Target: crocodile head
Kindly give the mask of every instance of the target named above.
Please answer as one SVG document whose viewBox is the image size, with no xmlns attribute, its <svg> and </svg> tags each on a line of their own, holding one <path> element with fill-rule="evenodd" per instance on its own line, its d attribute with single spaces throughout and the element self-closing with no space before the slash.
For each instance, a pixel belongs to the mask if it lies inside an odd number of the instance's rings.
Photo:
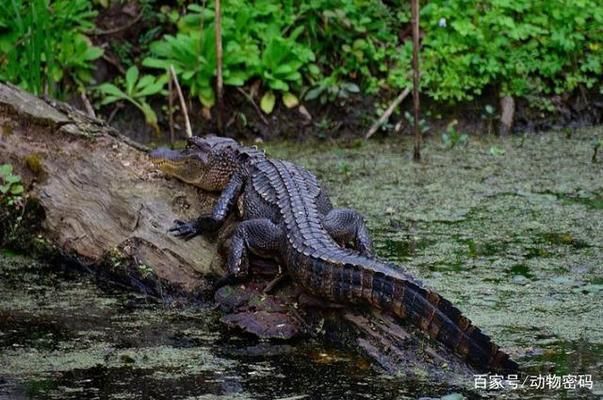
<svg viewBox="0 0 603 400">
<path fill-rule="evenodd" d="M 186 148 L 179 150 L 173 150 L 166 148 L 158 148 L 149 154 L 150 159 L 160 170 L 169 175 L 207 191 L 220 191 L 227 185 L 233 173 L 241 165 L 241 154 L 245 153 L 246 147 L 242 146 L 232 139 L 218 136 L 190 137 Z"/>
</svg>

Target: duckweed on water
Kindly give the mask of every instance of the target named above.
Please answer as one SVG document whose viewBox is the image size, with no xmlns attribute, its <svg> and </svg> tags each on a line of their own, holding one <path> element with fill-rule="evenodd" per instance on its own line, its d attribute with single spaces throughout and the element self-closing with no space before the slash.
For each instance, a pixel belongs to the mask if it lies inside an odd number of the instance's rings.
<svg viewBox="0 0 603 400">
<path fill-rule="evenodd" d="M 592 374 L 595 387 L 592 392 L 523 390 L 504 393 L 509 398 L 599 398 L 603 393 L 603 210 L 599 205 L 603 191 L 602 166 L 591 162 L 590 137 L 601 134 L 601 128 L 576 133 L 568 139 L 562 134 L 535 135 L 520 139 L 473 138 L 465 147 L 448 150 L 427 141 L 422 165 L 411 162 L 411 142 L 355 142 L 354 146 L 267 144 L 270 155 L 299 162 L 320 176 L 336 204 L 361 210 L 373 232 L 378 254 L 403 266 L 453 302 L 518 360 L 527 373 Z M 0 259 L 0 394 L 33 399 L 136 399 L 148 397 L 177 399 L 262 398 L 344 398 L 352 396 L 380 399 L 456 396 L 496 398 L 500 393 L 487 393 L 424 381 L 408 381 L 402 376 L 382 376 L 353 355 L 330 349 L 308 340 L 288 345 L 257 342 L 222 330 L 214 310 L 193 308 L 170 309 L 137 294 L 110 289 L 102 290 L 92 282 L 72 273 L 62 274 L 27 259 L 5 254 Z M 488 152 L 494 145 L 505 152 L 495 157 Z"/>
<path fill-rule="evenodd" d="M 273 144 L 268 151 L 274 156 L 291 159 L 308 167 L 325 183 L 336 205 L 355 208 L 362 212 L 374 234 L 378 255 L 397 261 L 463 309 L 471 319 L 519 358 L 529 359 L 530 354 L 557 350 L 546 347 L 553 343 L 572 344 L 581 339 L 582 348 L 597 355 L 591 364 L 566 364 L 564 368 L 585 368 L 601 378 L 603 333 L 603 298 L 598 284 L 603 276 L 603 211 L 598 207 L 603 191 L 603 167 L 590 161 L 592 135 L 603 135 L 601 127 L 580 132 L 568 139 L 562 133 L 527 136 L 521 147 L 518 137 L 503 141 L 494 138 L 473 139 L 465 148 L 442 151 L 432 142 L 426 143 L 423 163 L 417 165 L 410 162 L 412 143 L 407 140 L 384 144 L 369 142 L 360 148 L 344 149 L 335 154 L 329 146 L 296 146 Z M 346 163 L 348 171 L 346 179 L 332 172 L 341 161 Z M 494 145 L 504 150 L 504 156 L 492 157 L 487 150 Z"/>
<path fill-rule="evenodd" d="M 435 395 L 446 394 L 450 387 L 440 382 L 429 386 L 419 382 L 410 386 L 402 380 L 392 380 L 378 374 L 356 355 L 325 347 L 311 342 L 288 345 L 268 342 L 260 342 L 223 331 L 217 321 L 220 315 L 208 308 L 170 308 L 137 294 L 109 287 L 102 291 L 92 280 L 72 272 L 57 272 L 57 266 L 51 267 L 20 256 L 0 257 L 0 398 L 55 399 L 141 399 L 146 398 L 169 399 L 270 399 L 295 396 L 338 398 L 343 394 L 354 392 L 369 398 L 394 398 L 404 395 L 431 393 Z"/>
</svg>

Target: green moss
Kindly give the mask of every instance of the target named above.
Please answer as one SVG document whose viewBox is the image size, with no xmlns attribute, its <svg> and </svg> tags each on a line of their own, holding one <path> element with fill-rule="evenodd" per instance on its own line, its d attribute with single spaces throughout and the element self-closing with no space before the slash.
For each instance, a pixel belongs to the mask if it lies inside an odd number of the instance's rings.
<svg viewBox="0 0 603 400">
<path fill-rule="evenodd" d="M 24 157 L 25 164 L 30 171 L 36 176 L 40 176 L 45 173 L 42 160 L 41 155 L 33 153 L 35 154 L 30 154 Z"/>
</svg>

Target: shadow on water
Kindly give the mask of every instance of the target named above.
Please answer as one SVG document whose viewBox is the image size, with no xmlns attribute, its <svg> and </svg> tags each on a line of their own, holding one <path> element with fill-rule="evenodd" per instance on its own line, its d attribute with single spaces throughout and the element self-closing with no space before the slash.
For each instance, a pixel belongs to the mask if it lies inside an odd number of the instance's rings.
<svg viewBox="0 0 603 400">
<path fill-rule="evenodd" d="M 593 390 L 562 389 L 547 391 L 537 387 L 502 391 L 473 390 L 471 377 L 468 385 L 436 384 L 428 380 L 410 380 L 402 373 L 390 377 L 374 369 L 356 355 L 306 339 L 293 343 L 256 341 L 222 329 L 217 312 L 204 307 L 166 307 L 137 294 L 113 288 L 103 289 L 87 278 L 11 254 L 0 255 L 0 399 L 321 399 L 365 398 L 369 399 L 444 398 L 451 400 L 463 398 L 549 399 L 600 398 L 603 394 L 603 213 L 600 202 L 603 189 L 599 165 L 590 163 L 591 134 L 601 135 L 598 130 L 567 138 L 554 134 L 501 141 L 485 138 L 472 141 L 462 149 L 444 150 L 432 141 L 425 144 L 425 164 L 415 165 L 407 155 L 410 143 L 365 143 L 349 148 L 310 145 L 268 144 L 270 154 L 306 165 L 324 181 L 337 205 L 361 210 L 374 234 L 378 256 L 394 261 L 449 299 L 519 362 L 523 371 L 530 375 L 590 375 L 593 382 Z M 505 149 L 505 156 L 493 156 L 487 149 L 493 145 Z"/>
</svg>

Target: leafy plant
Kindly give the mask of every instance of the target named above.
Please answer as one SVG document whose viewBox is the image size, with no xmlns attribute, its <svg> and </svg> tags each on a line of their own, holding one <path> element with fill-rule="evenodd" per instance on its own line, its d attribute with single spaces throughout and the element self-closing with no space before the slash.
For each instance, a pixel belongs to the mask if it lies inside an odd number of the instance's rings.
<svg viewBox="0 0 603 400">
<path fill-rule="evenodd" d="M 92 62 L 104 53 L 100 48 L 93 46 L 86 34 L 94 28 L 93 21 L 96 14 L 88 0 L 34 0 L 28 1 L 20 0 L 0 1 L 0 79 L 11 81 L 36 94 L 45 93 L 57 96 L 62 86 L 75 85 L 75 88 L 81 90 L 92 81 Z"/>
<path fill-rule="evenodd" d="M 389 7 L 381 2 L 333 0 L 314 0 L 299 3 L 297 23 L 305 28 L 305 35 L 317 57 L 317 64 L 331 82 L 321 83 L 322 77 L 314 81 L 312 86 L 333 87 L 341 82 L 362 81 L 366 92 L 375 93 L 384 82 L 393 59 L 397 55 L 399 42 L 397 33 L 409 20 L 410 13 L 408 5 Z M 333 98 L 332 94 L 328 97 Z"/>
<path fill-rule="evenodd" d="M 430 130 L 430 128 L 426 120 L 422 118 L 420 119 L 419 120 L 419 129 L 422 134 L 423 134 Z M 404 114 L 404 116 L 408 123 L 410 127 L 414 126 L 414 117 L 410 112 L 406 111 Z M 429 111 L 428 112 L 424 114 L 429 117 L 430 115 Z"/>
<path fill-rule="evenodd" d="M 502 93 L 518 96 L 536 95 L 544 96 L 572 91 L 579 85 L 589 88 L 601 81 L 603 61 L 603 32 L 599 28 L 603 22 L 603 10 L 597 0 L 583 0 L 572 2 L 560 0 L 515 1 L 501 0 L 480 0 L 467 7 L 468 3 L 464 0 L 433 0 L 422 8 L 422 24 L 426 32 L 423 43 L 423 85 L 432 97 L 443 100 L 465 100 L 481 94 L 487 85 L 494 84 L 500 87 Z M 447 23 L 441 24 L 442 18 Z"/>
<path fill-rule="evenodd" d="M 143 62 L 144 66 L 166 70 L 173 67 L 182 85 L 190 89 L 191 95 L 198 96 L 201 103 L 207 107 L 211 107 L 215 102 L 215 96 L 212 85 L 216 64 L 216 55 L 215 51 L 213 27 L 208 27 L 202 32 L 180 33 L 175 36 L 166 35 L 163 40 L 151 44 L 151 53 L 155 56 L 146 58 Z"/>
<path fill-rule="evenodd" d="M 136 66 L 132 66 L 127 70 L 124 83 L 123 90 L 111 83 L 105 83 L 100 85 L 96 88 L 100 94 L 104 97 L 101 102 L 102 106 L 122 100 L 128 101 L 135 106 L 144 114 L 146 122 L 157 131 L 159 131 L 156 114 L 147 101 L 147 97 L 158 94 L 165 94 L 164 87 L 168 80 L 167 73 L 157 77 L 147 75 L 140 77 L 139 71 Z"/>
<path fill-rule="evenodd" d="M 459 132 L 456 128 L 458 121 L 454 120 L 448 124 L 447 129 L 442 135 L 442 140 L 444 144 L 447 148 L 451 149 L 459 145 L 464 145 L 468 143 L 469 138 L 467 134 Z"/>
<path fill-rule="evenodd" d="M 356 83 L 339 80 L 335 74 L 330 77 L 320 80 L 317 86 L 314 87 L 307 91 L 304 97 L 307 100 L 312 100 L 319 99 L 321 104 L 324 104 L 328 102 L 332 102 L 339 98 L 346 98 L 350 96 L 350 94 L 359 93 L 360 89 Z"/>
<path fill-rule="evenodd" d="M 304 27 L 297 28 L 287 39 L 277 36 L 270 37 L 262 54 L 261 61 L 258 66 L 258 72 L 264 83 L 272 90 L 285 92 L 284 101 L 285 105 L 297 103 L 297 97 L 290 93 L 290 85 L 301 86 L 302 80 L 302 75 L 300 71 L 303 66 L 315 60 L 313 52 L 307 47 L 300 45 L 296 45 L 295 41 L 302 32 Z M 272 91 L 267 91 L 262 99 L 262 104 L 270 104 L 273 97 Z M 263 111 L 271 112 L 273 107 L 268 107 Z M 285 101 L 289 98 L 289 102 Z"/>
<path fill-rule="evenodd" d="M 302 80 L 301 69 L 304 65 L 315 60 L 313 52 L 308 48 L 304 46 L 296 45 L 295 41 L 302 32 L 304 27 L 300 27 L 293 32 L 288 38 L 284 38 L 277 36 L 273 36 L 267 42 L 261 57 L 261 62 L 258 69 L 263 80 L 270 89 L 288 92 L 290 88 L 290 84 L 300 84 Z"/>
<path fill-rule="evenodd" d="M 284 98 L 288 104 L 295 104 L 298 98 L 290 92 L 292 88 L 300 89 L 302 82 L 302 70 L 314 60 L 314 53 L 304 44 L 300 43 L 299 38 L 303 31 L 302 26 L 285 35 L 287 18 L 283 18 L 283 6 L 272 0 L 259 1 L 254 4 L 240 0 L 232 0 L 224 3 L 222 19 L 223 67 L 224 85 L 240 86 L 252 79 L 259 78 L 265 85 L 265 97 L 262 102 L 267 113 L 273 109 L 276 97 L 274 91 L 282 92 L 287 94 Z M 205 8 L 198 5 L 188 5 L 188 13 L 177 22 L 179 32 L 175 36 L 169 35 L 151 45 L 151 55 L 144 60 L 143 64 L 148 67 L 164 69 L 173 66 L 183 86 L 188 87 L 193 96 L 197 96 L 203 105 L 207 107 L 213 106 L 215 99 L 213 84 L 216 66 L 214 17 L 213 4 Z"/>
<path fill-rule="evenodd" d="M 24 191 L 24 188 L 20 177 L 13 174 L 13 167 L 9 164 L 0 164 L 0 204 L 5 204 L 11 206 L 18 204 Z"/>
</svg>

